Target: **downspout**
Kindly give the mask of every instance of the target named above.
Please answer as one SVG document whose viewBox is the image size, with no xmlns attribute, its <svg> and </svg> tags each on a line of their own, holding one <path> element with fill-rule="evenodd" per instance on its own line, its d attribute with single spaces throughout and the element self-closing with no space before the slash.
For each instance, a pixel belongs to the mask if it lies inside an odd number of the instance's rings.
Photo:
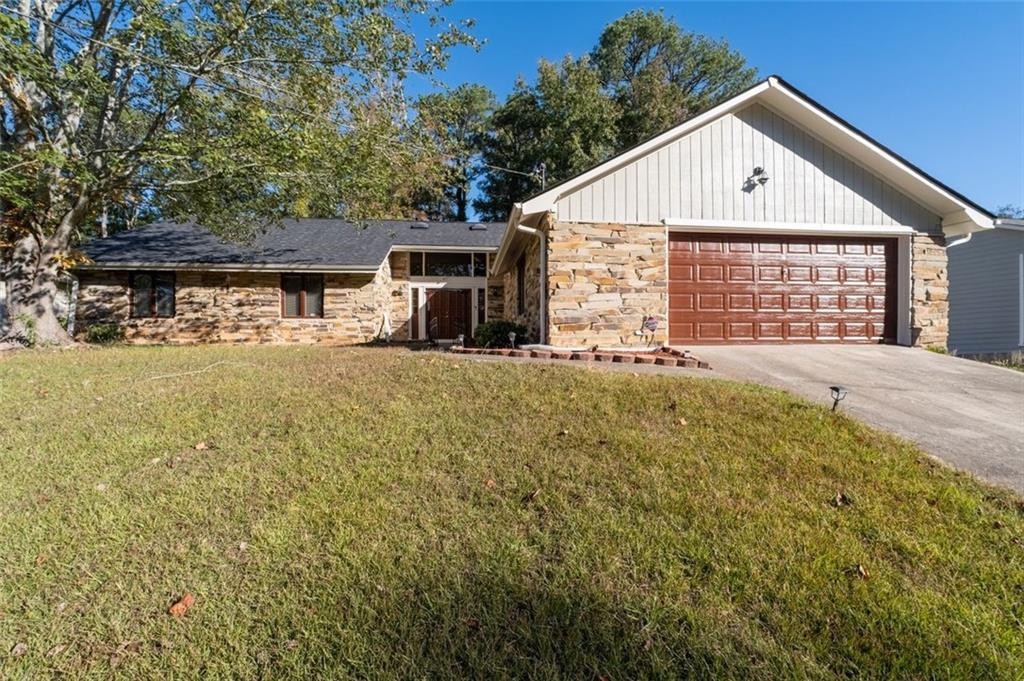
<svg viewBox="0 0 1024 681">
<path fill-rule="evenodd" d="M 538 344 L 545 344 L 547 339 L 546 307 L 547 281 L 547 236 L 544 231 L 519 224 L 517 230 L 529 235 L 536 236 L 539 240 L 539 278 L 540 282 L 539 289 L 539 304 L 538 313 L 539 335 Z"/>
</svg>

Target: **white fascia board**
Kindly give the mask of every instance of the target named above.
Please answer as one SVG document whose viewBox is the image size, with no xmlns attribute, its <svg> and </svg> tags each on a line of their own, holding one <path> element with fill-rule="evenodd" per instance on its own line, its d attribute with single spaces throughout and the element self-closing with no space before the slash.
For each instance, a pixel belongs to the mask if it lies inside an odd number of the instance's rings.
<svg viewBox="0 0 1024 681">
<path fill-rule="evenodd" d="M 486 247 L 482 246 L 478 247 L 466 246 L 438 246 L 416 245 L 394 245 L 389 252 L 426 252 L 459 253 L 486 252 L 492 253 L 498 251 L 498 247 Z"/>
<path fill-rule="evenodd" d="M 119 262 L 115 263 L 94 263 L 78 265 L 72 269 L 93 271 L 108 270 L 159 270 L 192 271 L 245 272 L 299 272 L 358 274 L 372 274 L 378 271 L 381 265 L 360 267 L 353 266 L 293 265 L 271 264 L 195 264 L 140 262 Z"/>
<path fill-rule="evenodd" d="M 788 88 L 772 76 L 768 81 L 772 87 L 764 93 L 763 100 L 767 105 L 852 158 L 891 183 L 943 218 L 944 232 L 947 226 L 947 218 L 952 218 L 949 224 L 954 224 L 961 213 L 966 214 L 973 225 L 970 231 L 992 227 L 992 220 L 970 205 L 863 135 L 837 120 Z"/>
<path fill-rule="evenodd" d="M 523 213 L 522 209 L 523 203 L 514 203 L 506 225 L 506 230 L 496 255 L 492 260 L 491 268 L 488 274 L 491 275 L 503 272 L 504 264 L 508 251 L 513 240 Z"/>
<path fill-rule="evenodd" d="M 693 118 L 678 125 L 634 147 L 547 191 L 532 198 L 521 204 L 521 213 L 527 215 L 551 211 L 561 196 L 568 194 L 600 177 L 634 161 L 692 131 L 735 109 L 739 108 L 771 87 L 770 80 L 765 81 Z"/>
<path fill-rule="evenodd" d="M 748 233 L 825 235 L 840 236 L 844 235 L 857 236 L 905 236 L 914 234 L 915 230 L 911 226 L 897 225 L 881 226 L 865 225 L 846 225 L 840 224 L 824 225 L 811 223 L 763 222 L 724 220 L 710 220 L 666 218 L 662 221 L 670 231 L 684 232 Z"/>
</svg>

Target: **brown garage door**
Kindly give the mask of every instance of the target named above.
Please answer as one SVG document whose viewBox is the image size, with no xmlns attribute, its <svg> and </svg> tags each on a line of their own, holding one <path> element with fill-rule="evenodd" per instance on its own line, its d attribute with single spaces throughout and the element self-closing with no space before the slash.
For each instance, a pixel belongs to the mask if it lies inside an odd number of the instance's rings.
<svg viewBox="0 0 1024 681">
<path fill-rule="evenodd" d="M 802 237 L 692 234 L 671 234 L 669 242 L 669 335 L 672 344 L 699 343 L 843 342 L 874 343 L 895 340 L 896 239 L 877 238 Z"/>
</svg>

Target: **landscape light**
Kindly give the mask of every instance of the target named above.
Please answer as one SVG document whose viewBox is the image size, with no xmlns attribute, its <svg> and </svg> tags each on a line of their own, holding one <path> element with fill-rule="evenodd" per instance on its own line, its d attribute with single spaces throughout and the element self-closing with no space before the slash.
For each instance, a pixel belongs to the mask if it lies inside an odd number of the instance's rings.
<svg viewBox="0 0 1024 681">
<path fill-rule="evenodd" d="M 836 411 L 838 403 L 844 399 L 848 395 L 849 391 L 846 387 L 839 385 L 834 386 L 830 386 L 830 391 L 833 401 L 832 412 Z"/>
</svg>

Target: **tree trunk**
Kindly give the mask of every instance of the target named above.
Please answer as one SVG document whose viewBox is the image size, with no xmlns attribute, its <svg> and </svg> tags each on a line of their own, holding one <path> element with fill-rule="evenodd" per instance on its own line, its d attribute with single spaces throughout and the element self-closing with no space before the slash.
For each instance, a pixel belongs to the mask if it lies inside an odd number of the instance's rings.
<svg viewBox="0 0 1024 681">
<path fill-rule="evenodd" d="M 7 286 L 7 310 L 10 328 L 7 338 L 34 345 L 38 344 L 63 345 L 71 343 L 71 339 L 57 315 L 55 306 L 59 292 L 60 269 L 55 260 L 40 249 L 34 238 L 27 236 L 16 242 L 5 278 Z"/>
</svg>

